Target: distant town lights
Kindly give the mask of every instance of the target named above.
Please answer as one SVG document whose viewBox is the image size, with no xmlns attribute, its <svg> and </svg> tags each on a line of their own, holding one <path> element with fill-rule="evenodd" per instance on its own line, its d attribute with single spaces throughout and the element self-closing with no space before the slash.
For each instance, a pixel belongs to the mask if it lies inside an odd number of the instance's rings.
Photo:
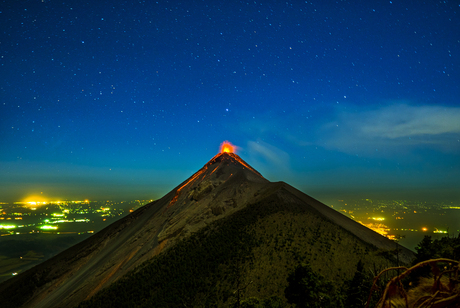
<svg viewBox="0 0 460 308">
<path fill-rule="evenodd" d="M 44 225 L 40 227 L 40 229 L 45 230 L 56 230 L 59 228 L 56 226 Z"/>
<path fill-rule="evenodd" d="M 29 205 L 35 205 L 33 206 L 38 205 L 44 205 L 48 203 L 48 202 L 32 201 L 28 202 L 25 203 Z"/>
<path fill-rule="evenodd" d="M 12 229 L 16 228 L 16 225 L 4 225 L 0 224 L 0 229 Z"/>
</svg>

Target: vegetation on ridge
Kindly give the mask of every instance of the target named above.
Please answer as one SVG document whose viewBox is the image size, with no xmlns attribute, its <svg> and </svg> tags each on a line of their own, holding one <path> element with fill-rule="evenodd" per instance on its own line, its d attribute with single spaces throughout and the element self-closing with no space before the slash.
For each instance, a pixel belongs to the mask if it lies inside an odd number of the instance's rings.
<svg viewBox="0 0 460 308">
<path fill-rule="evenodd" d="M 410 268 L 403 267 L 389 268 L 382 272 L 374 278 L 374 284 L 378 281 L 382 274 L 391 271 L 397 274 L 388 282 L 378 303 L 375 307 L 382 308 L 386 307 L 443 308 L 456 308 L 460 307 L 460 279 L 459 275 L 460 261 L 460 235 L 457 237 L 446 237 L 432 241 L 430 236 L 425 236 L 416 248 L 417 252 L 416 258 Z M 366 307 L 373 307 L 368 304 Z"/>
</svg>

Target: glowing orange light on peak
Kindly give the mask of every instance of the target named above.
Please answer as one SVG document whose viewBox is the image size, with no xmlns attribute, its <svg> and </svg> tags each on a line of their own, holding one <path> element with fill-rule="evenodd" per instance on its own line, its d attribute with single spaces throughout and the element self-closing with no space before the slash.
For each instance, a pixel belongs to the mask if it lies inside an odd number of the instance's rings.
<svg viewBox="0 0 460 308">
<path fill-rule="evenodd" d="M 228 141 L 224 141 L 220 146 L 220 153 L 235 153 L 237 148 L 237 147 L 233 145 L 229 142 Z"/>
</svg>

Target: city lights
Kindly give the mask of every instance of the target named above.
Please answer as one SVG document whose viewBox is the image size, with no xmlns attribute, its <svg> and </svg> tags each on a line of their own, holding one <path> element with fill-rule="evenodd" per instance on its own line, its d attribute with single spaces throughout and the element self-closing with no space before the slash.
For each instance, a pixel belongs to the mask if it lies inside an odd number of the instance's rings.
<svg viewBox="0 0 460 308">
<path fill-rule="evenodd" d="M 4 225 L 0 224 L 0 229 L 13 229 L 17 227 L 16 225 Z"/>
<path fill-rule="evenodd" d="M 77 234 L 95 233 L 112 222 L 128 214 L 132 211 L 150 202 L 150 200 L 118 201 L 53 201 L 37 201 L 27 200 L 25 201 L 8 203 L 0 209 L 0 236 L 7 236 L 39 233 L 60 235 Z"/>
<path fill-rule="evenodd" d="M 45 230 L 56 230 L 59 228 L 56 226 L 44 225 L 40 227 L 40 229 Z"/>
</svg>

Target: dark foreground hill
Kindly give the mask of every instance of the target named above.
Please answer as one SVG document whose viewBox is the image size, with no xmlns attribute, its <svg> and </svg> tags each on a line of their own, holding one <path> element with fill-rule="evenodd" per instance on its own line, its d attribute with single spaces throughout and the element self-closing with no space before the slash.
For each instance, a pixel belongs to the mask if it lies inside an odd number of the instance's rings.
<svg viewBox="0 0 460 308">
<path fill-rule="evenodd" d="M 394 264 L 395 259 L 389 252 L 397 247 L 395 243 L 357 223 L 283 182 L 271 183 L 235 154 L 223 153 L 215 156 L 201 169 L 161 199 L 147 205 L 96 234 L 87 240 L 67 250 L 46 262 L 0 285 L 0 301 L 3 307 L 76 307 L 157 307 L 228 306 L 234 304 L 236 296 L 266 298 L 277 294 L 283 301 L 289 273 L 301 262 L 309 262 L 314 269 L 338 287 L 353 275 L 358 261 L 362 260 L 367 268 L 378 269 Z M 399 259 L 408 263 L 414 255 L 400 245 Z"/>
</svg>

